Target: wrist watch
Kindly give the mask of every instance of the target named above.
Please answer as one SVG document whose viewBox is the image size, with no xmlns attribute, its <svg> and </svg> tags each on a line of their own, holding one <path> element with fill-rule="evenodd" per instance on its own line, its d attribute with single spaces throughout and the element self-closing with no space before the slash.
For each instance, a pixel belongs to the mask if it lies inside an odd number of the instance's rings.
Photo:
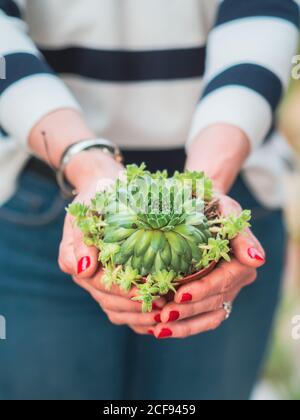
<svg viewBox="0 0 300 420">
<path fill-rule="evenodd" d="M 65 174 L 65 170 L 71 159 L 79 153 L 93 149 L 98 149 L 107 154 L 112 156 L 118 163 L 123 163 L 123 156 L 120 149 L 117 145 L 110 141 L 105 139 L 97 138 L 93 139 L 83 140 L 73 144 L 68 147 L 63 154 L 60 161 L 59 167 L 56 173 L 57 182 L 61 190 L 66 197 L 73 197 L 77 195 L 76 191 L 70 184 L 67 180 Z"/>
</svg>

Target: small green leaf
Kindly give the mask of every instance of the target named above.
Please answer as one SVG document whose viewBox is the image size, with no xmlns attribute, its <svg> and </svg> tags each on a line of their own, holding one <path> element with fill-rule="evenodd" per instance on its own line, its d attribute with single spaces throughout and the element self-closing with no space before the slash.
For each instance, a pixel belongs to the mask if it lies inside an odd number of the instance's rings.
<svg viewBox="0 0 300 420">
<path fill-rule="evenodd" d="M 165 295 L 172 290 L 175 294 L 176 292 L 174 281 L 176 278 L 176 273 L 173 271 L 167 272 L 169 271 L 164 270 L 153 274 L 152 278 L 157 288 L 160 295 Z"/>
<path fill-rule="evenodd" d="M 218 262 L 222 258 L 226 260 L 226 261 L 230 261 L 230 244 L 228 240 L 224 240 L 219 238 L 210 238 L 207 245 L 201 245 L 200 248 L 202 252 L 202 257 L 197 265 L 197 269 L 206 268 L 213 262 Z"/>
<path fill-rule="evenodd" d="M 102 282 L 105 286 L 107 290 L 111 290 L 112 286 L 116 284 L 118 284 L 118 275 L 121 268 L 122 267 L 118 267 L 116 268 L 112 266 L 108 265 L 109 266 L 106 266 L 104 270 L 104 274 L 102 277 Z"/>
<path fill-rule="evenodd" d="M 139 166 L 138 166 L 134 164 L 132 165 L 128 165 L 126 168 L 126 174 L 128 183 L 130 183 L 141 177 L 143 177 L 147 172 L 145 163 L 143 163 Z"/>
<path fill-rule="evenodd" d="M 134 269 L 129 266 L 127 266 L 124 271 L 123 269 L 119 271 L 118 277 L 117 281 L 120 288 L 124 291 L 128 293 L 131 290 L 133 286 L 137 285 L 137 283 L 141 278 L 137 270 Z"/>
<path fill-rule="evenodd" d="M 102 240 L 101 243 L 101 248 L 100 250 L 99 259 L 103 265 L 107 264 L 109 262 L 113 262 L 113 259 L 116 254 L 120 251 L 120 245 L 116 244 L 104 243 Z"/>
<path fill-rule="evenodd" d="M 249 222 L 250 222 L 251 218 L 251 211 L 247 210 L 245 210 L 238 216 L 231 215 L 224 219 L 220 232 L 220 236 L 224 239 L 226 238 L 230 240 L 234 239 L 237 235 L 241 233 L 246 229 L 251 226 Z"/>
<path fill-rule="evenodd" d="M 90 208 L 85 205 L 77 202 L 69 205 L 67 209 L 66 209 L 68 213 L 77 219 L 80 219 L 85 218 Z"/>
</svg>

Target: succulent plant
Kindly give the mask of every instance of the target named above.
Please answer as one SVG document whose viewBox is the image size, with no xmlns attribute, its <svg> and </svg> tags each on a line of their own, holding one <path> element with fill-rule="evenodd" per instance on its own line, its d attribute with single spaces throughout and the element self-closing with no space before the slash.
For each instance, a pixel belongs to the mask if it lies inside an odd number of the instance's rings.
<svg viewBox="0 0 300 420">
<path fill-rule="evenodd" d="M 68 210 L 75 218 L 77 224 L 83 232 L 86 244 L 96 246 L 99 250 L 99 259 L 105 271 L 103 281 L 108 288 L 117 283 L 127 293 L 134 285 L 139 289 L 139 295 L 134 299 L 143 302 L 143 311 L 151 311 L 154 300 L 170 292 L 176 292 L 176 286 L 179 279 L 209 266 L 213 261 L 217 262 L 221 259 L 230 260 L 230 241 L 248 226 L 251 215 L 249 211 L 245 211 L 241 215 L 224 218 L 210 208 L 216 209 L 217 205 L 213 206 L 213 182 L 202 173 L 193 172 L 177 173 L 170 179 L 166 171 L 150 174 L 144 164 L 139 167 L 135 165 L 128 166 L 125 179 L 116 181 L 114 188 L 98 194 L 88 207 L 77 203 L 71 205 Z"/>
</svg>

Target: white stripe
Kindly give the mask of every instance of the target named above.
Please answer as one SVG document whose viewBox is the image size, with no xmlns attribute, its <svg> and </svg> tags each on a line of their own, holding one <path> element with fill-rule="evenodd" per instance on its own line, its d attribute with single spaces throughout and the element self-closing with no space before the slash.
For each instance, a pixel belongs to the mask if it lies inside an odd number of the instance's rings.
<svg viewBox="0 0 300 420">
<path fill-rule="evenodd" d="M 272 124 L 272 112 L 269 104 L 264 98 L 252 90 L 242 87 L 229 86 L 216 91 L 212 93 L 203 99 L 198 106 L 195 115 L 187 146 L 188 149 L 197 135 L 205 128 L 213 124 L 222 123 L 226 123 L 238 127 L 244 131 L 250 140 L 253 147 L 254 148 L 260 145 L 266 136 Z"/>
<path fill-rule="evenodd" d="M 95 82 L 73 77 L 64 77 L 63 79 L 71 89 L 84 111 L 89 125 L 98 135 L 112 140 L 127 149 L 161 149 L 179 147 L 184 147 L 187 138 L 195 108 L 199 100 L 201 89 L 201 80 L 187 80 L 166 82 L 159 82 L 132 84 L 116 84 Z"/>
<path fill-rule="evenodd" d="M 13 19 L 9 18 L 0 10 L 0 33 L 2 34 L 0 37 L 0 55 L 2 56 L 18 52 L 26 52 L 30 53 L 37 54 L 37 50 L 32 41 L 26 35 L 26 26 L 23 22 L 18 19 Z"/>
<path fill-rule="evenodd" d="M 247 184 L 255 194 L 259 201 L 269 208 L 277 208 L 281 206 L 282 202 L 286 200 L 286 187 L 287 161 L 292 165 L 295 157 L 291 148 L 285 138 L 283 138 L 281 134 L 275 133 L 272 137 L 269 142 L 265 144 L 260 148 L 254 151 L 245 164 L 243 171 L 243 176 Z"/>
<path fill-rule="evenodd" d="M 288 22 L 275 18 L 249 18 L 225 24 L 213 30 L 209 39 L 207 59 L 207 69 L 205 79 L 209 80 L 229 67 L 242 63 L 254 63 L 262 66 L 274 72 L 280 79 L 285 86 L 288 83 L 290 74 L 290 66 L 291 58 L 297 50 L 298 42 L 298 32 L 294 26 Z"/>
<path fill-rule="evenodd" d="M 12 137 L 22 142 L 26 145 L 30 131 L 39 120 L 49 113 L 61 108 L 73 108 L 78 109 L 78 105 L 61 81 L 54 76 L 50 75 L 37 75 L 23 79 L 14 84 L 1 95 L 0 104 L 0 120 L 3 127 Z"/>
<path fill-rule="evenodd" d="M 213 24 L 214 14 L 216 10 L 216 1 L 180 0 L 129 0 L 125 2 L 118 0 L 67 0 L 63 10 L 61 0 L 29 1 L 27 5 L 26 19 L 30 28 L 31 35 L 37 44 L 43 48 L 62 48 L 72 45 L 89 48 L 104 49 L 120 49 L 138 50 L 180 48 L 199 46 L 206 44 L 208 32 Z"/>
</svg>

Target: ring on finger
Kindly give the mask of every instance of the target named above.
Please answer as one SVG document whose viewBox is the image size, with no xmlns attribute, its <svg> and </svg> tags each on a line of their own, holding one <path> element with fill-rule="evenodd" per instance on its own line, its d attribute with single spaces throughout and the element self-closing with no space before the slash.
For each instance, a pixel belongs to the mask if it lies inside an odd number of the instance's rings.
<svg viewBox="0 0 300 420">
<path fill-rule="evenodd" d="M 223 308 L 226 313 L 226 318 L 224 319 L 228 320 L 230 317 L 232 313 L 233 309 L 233 304 L 230 302 L 224 302 L 223 307 Z"/>
</svg>

